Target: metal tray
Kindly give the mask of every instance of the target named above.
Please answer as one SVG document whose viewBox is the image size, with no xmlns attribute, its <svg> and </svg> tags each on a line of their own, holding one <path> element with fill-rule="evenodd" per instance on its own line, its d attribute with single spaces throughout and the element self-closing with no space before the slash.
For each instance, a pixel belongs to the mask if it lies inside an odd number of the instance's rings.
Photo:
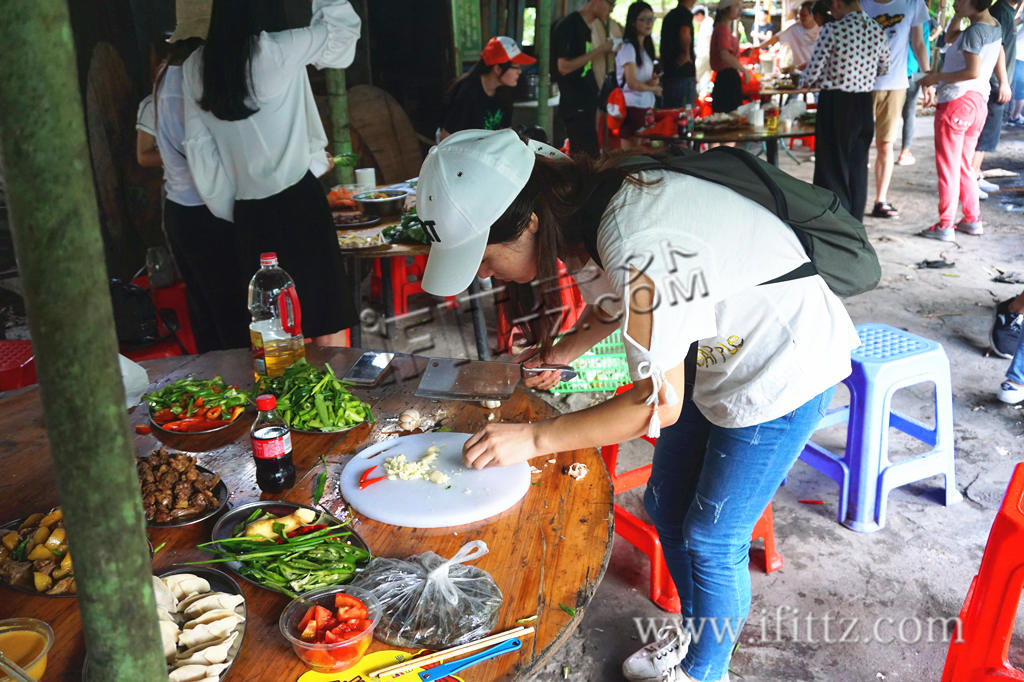
<svg viewBox="0 0 1024 682">
<path fill-rule="evenodd" d="M 216 523 L 211 534 L 211 540 L 219 540 L 231 537 L 234 526 L 245 521 L 255 510 L 261 509 L 277 516 L 285 516 L 299 509 L 307 509 L 315 512 L 333 524 L 338 524 L 342 522 L 332 515 L 310 506 L 296 503 L 280 501 L 257 501 L 234 508 L 224 514 Z M 250 579 L 239 573 L 240 562 L 224 562 L 219 565 L 229 569 L 241 579 L 264 589 L 271 589 L 260 583 Z M 349 528 L 350 535 L 348 539 L 348 543 L 370 552 L 369 546 L 361 536 L 353 529 Z"/>
</svg>

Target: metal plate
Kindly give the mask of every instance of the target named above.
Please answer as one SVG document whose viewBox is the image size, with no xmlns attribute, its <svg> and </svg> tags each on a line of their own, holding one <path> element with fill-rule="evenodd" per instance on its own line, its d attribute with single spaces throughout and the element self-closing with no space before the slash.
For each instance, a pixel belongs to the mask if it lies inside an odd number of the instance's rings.
<svg viewBox="0 0 1024 682">
<path fill-rule="evenodd" d="M 218 502 L 217 506 L 211 509 L 208 509 L 197 516 L 186 518 L 171 522 L 160 523 L 153 521 L 147 521 L 147 528 L 173 528 L 187 526 L 201 522 L 215 515 L 225 507 L 229 497 L 229 492 L 223 480 L 220 480 L 212 491 Z M 203 473 L 210 474 L 216 473 L 197 464 L 196 469 Z"/>
<path fill-rule="evenodd" d="M 362 220 L 351 222 L 337 222 L 336 218 L 340 215 L 345 215 L 342 211 L 335 210 L 332 219 L 335 229 L 340 231 L 344 230 L 368 227 L 376 225 L 383 219 L 379 216 L 369 216 L 362 214 Z"/>
<path fill-rule="evenodd" d="M 220 540 L 231 537 L 234 526 L 245 521 L 255 510 L 260 509 L 276 516 L 285 516 L 292 513 L 298 509 L 307 509 L 315 512 L 332 525 L 342 523 L 339 519 L 321 510 L 302 504 L 280 501 L 258 501 L 239 506 L 225 513 L 216 523 L 211 534 L 211 540 Z M 264 589 L 272 589 L 239 573 L 240 562 L 224 562 L 219 565 L 229 569 L 243 580 Z M 348 544 L 370 551 L 366 541 L 354 530 L 349 527 Z"/>
</svg>

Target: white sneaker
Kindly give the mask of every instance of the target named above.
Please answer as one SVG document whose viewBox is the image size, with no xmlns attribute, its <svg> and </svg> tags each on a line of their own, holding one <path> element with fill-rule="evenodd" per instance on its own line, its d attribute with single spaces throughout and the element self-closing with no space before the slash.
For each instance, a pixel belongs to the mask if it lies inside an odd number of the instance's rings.
<svg viewBox="0 0 1024 682">
<path fill-rule="evenodd" d="M 1002 382 L 998 395 L 998 399 L 1003 402 L 1009 404 L 1018 404 L 1024 401 L 1024 387 L 1006 380 Z"/>
<path fill-rule="evenodd" d="M 986 193 L 995 192 L 1000 190 L 1000 186 L 992 182 L 988 181 L 982 177 L 979 177 L 977 183 L 979 190 L 980 190 Z"/>
<path fill-rule="evenodd" d="M 631 682 L 678 682 L 686 679 L 678 665 L 685 656 L 690 640 L 690 633 L 673 626 L 662 629 L 656 641 L 643 647 L 627 658 L 622 665 L 623 676 Z"/>
</svg>

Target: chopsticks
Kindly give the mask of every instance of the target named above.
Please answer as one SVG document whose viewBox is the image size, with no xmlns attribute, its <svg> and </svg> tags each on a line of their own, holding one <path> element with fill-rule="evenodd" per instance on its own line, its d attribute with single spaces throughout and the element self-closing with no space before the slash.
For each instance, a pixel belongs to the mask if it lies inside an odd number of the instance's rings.
<svg viewBox="0 0 1024 682">
<path fill-rule="evenodd" d="M 34 678 L 30 677 L 25 670 L 1 652 L 0 653 L 0 670 L 17 682 L 34 682 Z"/>
<path fill-rule="evenodd" d="M 372 675 L 378 677 L 388 677 L 401 675 L 415 668 L 436 663 L 468 654 L 514 638 L 519 638 L 534 632 L 534 627 L 519 627 L 507 631 L 486 637 L 476 641 L 453 647 L 444 650 L 410 659 L 394 665 L 374 671 Z"/>
</svg>

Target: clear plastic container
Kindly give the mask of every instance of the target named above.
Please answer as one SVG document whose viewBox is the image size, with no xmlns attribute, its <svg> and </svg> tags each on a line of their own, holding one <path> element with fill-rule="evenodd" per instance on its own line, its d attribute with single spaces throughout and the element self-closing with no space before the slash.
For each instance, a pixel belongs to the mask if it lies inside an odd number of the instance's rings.
<svg viewBox="0 0 1024 682">
<path fill-rule="evenodd" d="M 303 594 L 289 603 L 279 618 L 279 627 L 282 634 L 290 643 L 296 656 L 306 665 L 319 672 L 333 672 L 345 670 L 355 665 L 363 658 L 373 639 L 373 633 L 381 617 L 382 610 L 378 601 L 368 590 L 350 586 L 336 586 Z M 334 613 L 335 609 L 335 597 L 336 593 L 345 593 L 357 598 L 366 606 L 371 626 L 337 642 L 328 644 L 305 641 L 299 635 L 298 625 L 311 605 L 323 606 Z"/>
<path fill-rule="evenodd" d="M 297 360 L 305 357 L 304 339 L 301 329 L 301 309 L 297 292 L 294 282 L 288 273 L 278 266 L 276 252 L 261 253 L 261 267 L 251 279 L 248 290 L 248 305 L 251 316 L 250 333 L 255 375 L 260 376 L 275 377 L 281 375 L 287 367 Z"/>
<path fill-rule="evenodd" d="M 47 656 L 54 642 L 54 634 L 51 628 L 46 622 L 32 618 L 13 618 L 0 621 L 0 650 L 34 679 L 41 679 L 46 668 Z M 0 672 L 0 682 L 7 682 L 10 678 Z"/>
</svg>

